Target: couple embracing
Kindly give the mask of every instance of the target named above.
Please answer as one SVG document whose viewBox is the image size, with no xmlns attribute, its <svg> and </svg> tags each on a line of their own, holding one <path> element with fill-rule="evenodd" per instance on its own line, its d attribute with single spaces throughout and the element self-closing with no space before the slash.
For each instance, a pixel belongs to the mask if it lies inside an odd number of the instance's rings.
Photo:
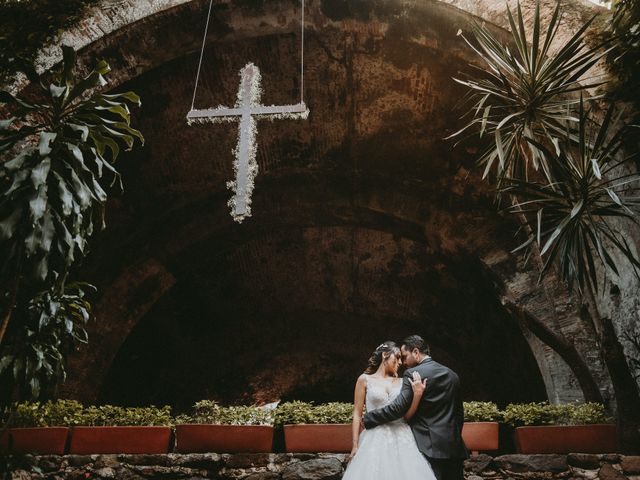
<svg viewBox="0 0 640 480">
<path fill-rule="evenodd" d="M 369 367 L 357 380 L 355 391 L 353 423 L 353 450 L 343 480 L 384 480 L 394 478 L 409 478 L 425 480 L 463 480 L 463 465 L 468 453 L 461 436 L 464 418 L 459 379 L 455 372 L 433 360 L 429 354 L 429 348 L 420 336 L 413 335 L 406 338 L 399 348 L 394 342 L 388 341 L 377 347 L 369 360 Z M 397 370 L 402 363 L 407 368 L 402 378 L 397 378 Z M 367 413 L 362 417 L 362 411 L 365 404 Z"/>
</svg>

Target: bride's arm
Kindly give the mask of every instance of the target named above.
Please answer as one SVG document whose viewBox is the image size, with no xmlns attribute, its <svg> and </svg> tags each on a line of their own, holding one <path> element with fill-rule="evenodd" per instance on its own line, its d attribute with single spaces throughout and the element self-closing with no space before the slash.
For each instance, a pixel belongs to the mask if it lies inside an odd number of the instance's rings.
<svg viewBox="0 0 640 480">
<path fill-rule="evenodd" d="M 413 378 L 414 379 L 410 380 L 413 392 L 413 399 L 408 411 L 405 413 L 404 418 L 407 422 L 411 419 L 416 412 L 424 392 L 426 388 L 427 379 L 422 380 L 420 374 L 417 372 L 413 372 Z"/>
<path fill-rule="evenodd" d="M 352 448 L 349 459 L 353 458 L 357 451 L 360 433 L 362 428 L 362 414 L 365 400 L 366 388 L 366 377 L 363 373 L 358 379 L 355 387 L 353 416 L 352 427 Z"/>
</svg>

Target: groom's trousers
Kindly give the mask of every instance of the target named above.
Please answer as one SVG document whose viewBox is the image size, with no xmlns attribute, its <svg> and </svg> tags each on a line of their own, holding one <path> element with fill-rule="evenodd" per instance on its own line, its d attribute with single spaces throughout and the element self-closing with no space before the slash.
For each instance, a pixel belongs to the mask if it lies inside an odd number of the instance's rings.
<svg viewBox="0 0 640 480">
<path fill-rule="evenodd" d="M 464 460 L 460 459 L 440 459 L 428 458 L 437 480 L 464 480 Z"/>
</svg>

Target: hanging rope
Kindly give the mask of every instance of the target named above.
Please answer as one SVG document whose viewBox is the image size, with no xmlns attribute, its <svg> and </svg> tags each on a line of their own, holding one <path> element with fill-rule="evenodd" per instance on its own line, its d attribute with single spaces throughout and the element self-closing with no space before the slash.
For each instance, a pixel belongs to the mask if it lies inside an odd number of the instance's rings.
<svg viewBox="0 0 640 480">
<path fill-rule="evenodd" d="M 304 104 L 304 20 L 305 0 L 301 0 L 302 5 L 301 12 L 301 84 L 300 88 L 301 100 L 301 104 Z"/>
<path fill-rule="evenodd" d="M 194 107 L 196 95 L 199 79 L 203 57 L 206 39 L 208 31 L 210 19 L 212 8 L 213 0 L 210 0 L 210 3 L 207 18 L 205 30 L 202 44 L 201 49 L 199 61 L 194 89 L 192 100 L 191 110 L 194 110 Z"/>
<path fill-rule="evenodd" d="M 194 89 L 192 99 L 191 110 L 193 111 L 195 107 L 195 102 L 203 58 L 206 41 L 210 20 L 212 8 L 213 0 L 210 1 L 204 35 L 202 43 Z M 301 60 L 300 73 L 301 77 L 300 84 L 300 103 L 304 105 L 304 24 L 305 0 L 301 0 Z"/>
</svg>

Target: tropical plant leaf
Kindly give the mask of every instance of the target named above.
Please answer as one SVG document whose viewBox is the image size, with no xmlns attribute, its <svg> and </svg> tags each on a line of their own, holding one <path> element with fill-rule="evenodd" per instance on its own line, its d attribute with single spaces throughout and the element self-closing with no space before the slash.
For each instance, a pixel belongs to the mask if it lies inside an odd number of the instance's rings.
<svg viewBox="0 0 640 480">
<path fill-rule="evenodd" d="M 63 47 L 63 65 L 46 87 L 40 84 L 44 99 L 49 99 L 49 103 L 36 104 L 21 97 L 4 92 L 0 93 L 0 101 L 12 104 L 16 109 L 12 117 L 2 122 L 0 129 L 0 151 L 12 151 L 25 142 L 25 147 L 15 157 L 6 159 L 0 166 L 0 175 L 8 179 L 0 188 L 0 259 L 3 267 L 15 262 L 15 255 L 27 255 L 22 260 L 25 272 L 34 272 L 36 281 L 53 280 L 67 271 L 74 261 L 84 256 L 87 240 L 97 228 L 104 227 L 104 206 L 107 200 L 107 185 L 102 184 L 104 170 L 112 174 L 106 182 L 120 182 L 119 172 L 109 163 L 117 160 L 122 146 L 129 150 L 138 142 L 144 142 L 142 134 L 130 125 L 130 111 L 127 103 L 139 104 L 140 98 L 132 92 L 107 95 L 90 90 L 103 85 L 110 66 L 102 60 L 85 78 L 77 78 L 75 72 L 76 53 L 70 47 Z M 51 121 L 34 123 L 32 112 L 43 112 Z M 51 244 L 56 247 L 49 251 Z"/>
<path fill-rule="evenodd" d="M 29 302 L 27 309 L 27 323 L 24 327 L 20 340 L 28 345 L 28 348 L 19 348 L 19 342 L 9 346 L 9 352 L 0 359 L 0 374 L 2 369 L 12 369 L 14 378 L 21 379 L 30 392 L 32 399 L 37 399 L 43 386 L 47 385 L 59 375 L 62 380 L 65 375 L 65 355 L 79 343 L 86 343 L 88 337 L 85 327 L 88 321 L 93 318 L 91 306 L 86 297 L 86 291 L 95 292 L 95 287 L 85 283 L 71 283 L 61 289 L 55 288 L 40 292 Z"/>
<path fill-rule="evenodd" d="M 12 371 L 16 382 L 35 398 L 51 383 L 65 378 L 64 360 L 67 351 L 77 342 L 87 343 L 88 336 L 84 327 L 91 317 L 91 306 L 85 294 L 94 288 L 88 285 L 66 285 L 70 269 L 88 252 L 88 240 L 97 228 L 104 228 L 105 205 L 108 197 L 107 184 L 120 182 L 120 175 L 113 164 L 123 147 L 128 149 L 144 141 L 142 134 L 131 126 L 129 104 L 140 104 L 140 98 L 132 92 L 107 95 L 98 92 L 106 82 L 104 77 L 109 71 L 109 65 L 101 60 L 85 78 L 76 76 L 76 53 L 70 47 L 63 47 L 63 67 L 47 76 L 47 86 L 42 83 L 35 72 L 30 72 L 31 83 L 29 98 L 0 90 L 0 103 L 5 104 L 12 117 L 0 120 L 0 247 L 0 271 L 16 276 L 21 286 L 21 297 L 28 298 L 28 292 L 40 292 L 33 296 L 26 309 L 27 313 L 16 316 L 22 324 L 12 328 L 12 344 L 3 343 L 2 369 Z M 39 95 L 31 94 L 39 88 Z"/>
</svg>

